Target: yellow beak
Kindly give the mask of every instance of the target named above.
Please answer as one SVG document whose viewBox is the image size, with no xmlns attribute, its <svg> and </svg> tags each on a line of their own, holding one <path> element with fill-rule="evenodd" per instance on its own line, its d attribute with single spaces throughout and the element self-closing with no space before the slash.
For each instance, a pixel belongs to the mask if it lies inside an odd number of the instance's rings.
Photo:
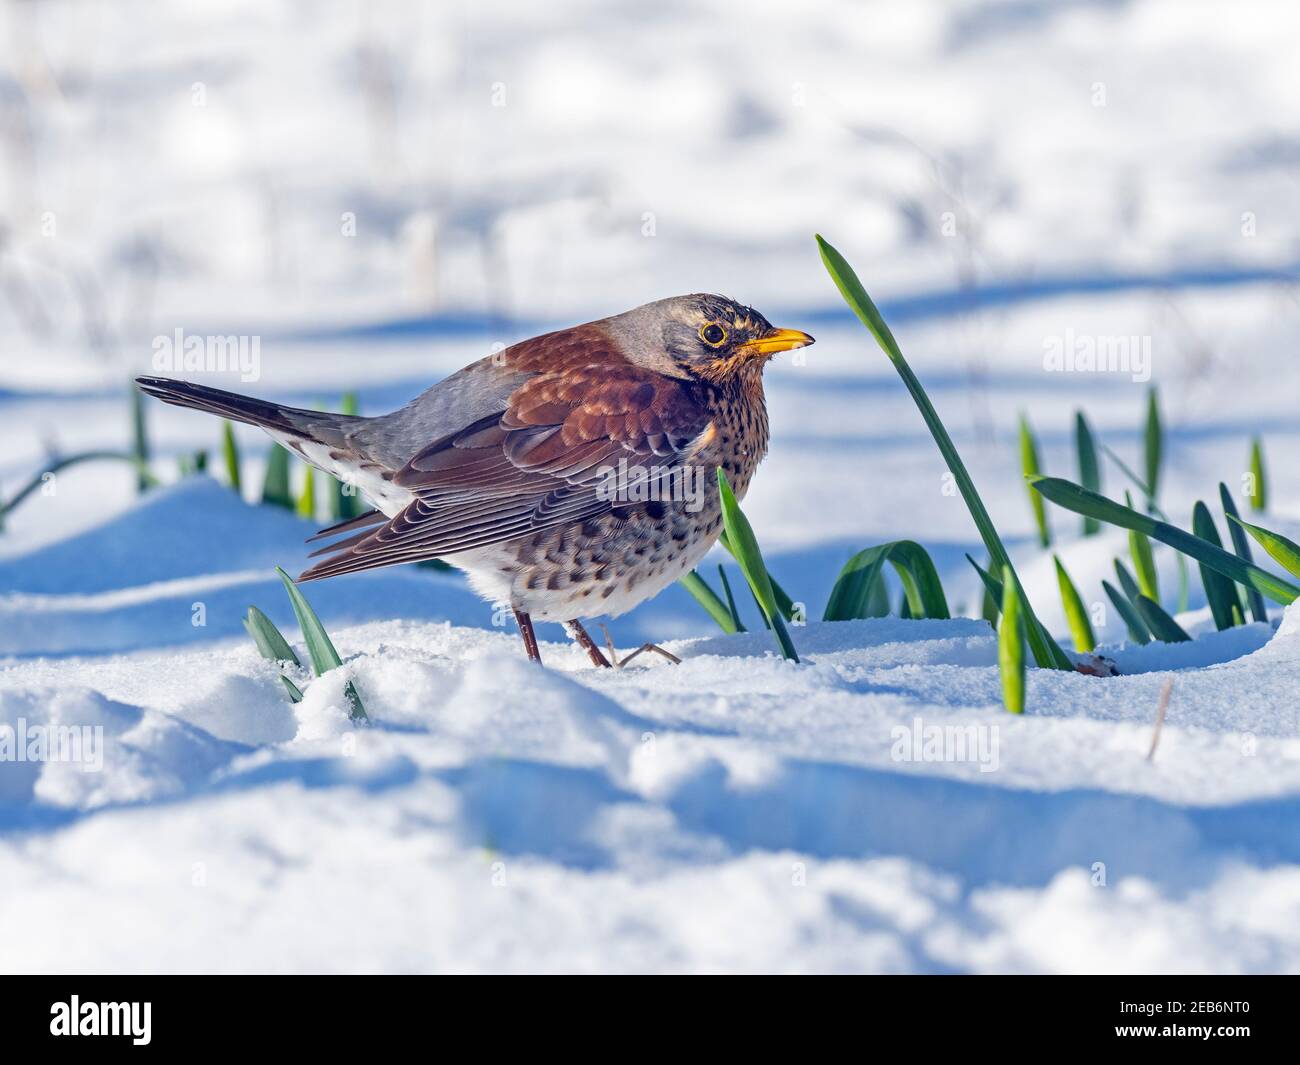
<svg viewBox="0 0 1300 1065">
<path fill-rule="evenodd" d="M 814 338 L 805 332 L 789 329 L 774 329 L 770 333 L 750 341 L 742 346 L 741 351 L 746 354 L 761 355 L 770 355 L 807 346 L 814 343 Z"/>
</svg>

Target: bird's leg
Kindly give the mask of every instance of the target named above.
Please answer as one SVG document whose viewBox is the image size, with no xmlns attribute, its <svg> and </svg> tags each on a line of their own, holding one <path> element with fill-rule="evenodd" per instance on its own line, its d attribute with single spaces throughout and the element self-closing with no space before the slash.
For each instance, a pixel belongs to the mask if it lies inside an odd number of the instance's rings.
<svg viewBox="0 0 1300 1065">
<path fill-rule="evenodd" d="M 610 658 L 615 668 L 621 668 L 641 654 L 648 651 L 657 653 L 675 664 L 681 664 L 681 659 L 656 644 L 647 642 L 621 660 L 617 656 L 612 638 L 607 627 L 602 622 L 601 627 L 604 633 L 609 651 Z"/>
<path fill-rule="evenodd" d="M 639 655 L 645 652 L 653 652 L 662 656 L 675 664 L 681 664 L 682 660 L 670 652 L 654 643 L 647 642 L 624 658 L 618 665 L 625 666 Z"/>
<path fill-rule="evenodd" d="M 541 664 L 541 658 L 532 622 L 530 616 L 525 612 L 515 609 L 514 614 L 516 618 L 529 660 Z"/>
<path fill-rule="evenodd" d="M 599 649 L 578 619 L 574 619 L 565 623 L 570 633 L 578 644 L 586 651 L 594 666 L 598 667 L 611 668 L 611 663 Z"/>
</svg>

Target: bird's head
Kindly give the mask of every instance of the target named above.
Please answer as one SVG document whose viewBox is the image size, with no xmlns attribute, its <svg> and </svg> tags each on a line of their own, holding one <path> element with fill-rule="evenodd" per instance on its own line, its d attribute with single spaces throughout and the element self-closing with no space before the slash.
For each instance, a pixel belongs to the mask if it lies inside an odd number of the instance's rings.
<svg viewBox="0 0 1300 1065">
<path fill-rule="evenodd" d="M 741 377 L 757 375 L 773 355 L 812 344 L 815 338 L 798 330 L 776 328 L 755 309 L 718 295 L 694 294 L 655 301 L 607 321 L 637 362 L 678 377 L 702 379 L 717 384 Z"/>
</svg>

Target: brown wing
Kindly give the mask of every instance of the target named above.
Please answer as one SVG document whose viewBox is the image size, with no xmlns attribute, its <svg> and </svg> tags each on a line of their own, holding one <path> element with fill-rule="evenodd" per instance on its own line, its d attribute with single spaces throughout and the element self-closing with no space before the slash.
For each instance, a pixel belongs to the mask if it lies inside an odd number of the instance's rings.
<svg viewBox="0 0 1300 1065">
<path fill-rule="evenodd" d="M 504 412 L 490 414 L 417 452 L 392 482 L 415 493 L 416 499 L 380 529 L 359 533 L 320 551 L 331 555 L 302 574 L 300 581 L 445 555 L 524 537 L 532 532 L 601 515 L 619 506 L 618 494 L 611 494 L 610 469 L 624 471 L 617 486 L 626 489 L 649 468 L 675 466 L 709 422 L 707 412 L 686 383 L 636 366 L 614 351 L 600 327 L 586 326 L 538 338 L 507 350 L 509 369 L 534 373 L 509 395 Z"/>
</svg>

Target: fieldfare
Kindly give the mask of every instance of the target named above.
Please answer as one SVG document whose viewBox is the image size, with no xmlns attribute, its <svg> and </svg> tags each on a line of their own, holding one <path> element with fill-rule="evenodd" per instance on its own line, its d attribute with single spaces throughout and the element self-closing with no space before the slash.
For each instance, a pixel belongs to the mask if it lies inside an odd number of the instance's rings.
<svg viewBox="0 0 1300 1065">
<path fill-rule="evenodd" d="M 318 533 L 315 539 L 343 536 L 314 554 L 326 556 L 299 576 L 302 581 L 437 557 L 465 571 L 481 597 L 513 608 L 529 658 L 540 661 L 532 620 L 562 621 L 597 665 L 609 665 L 578 619 L 623 614 L 696 567 L 723 528 L 716 472 L 722 468 L 739 500 L 769 444 L 762 371 L 772 355 L 814 342 L 805 332 L 776 328 L 753 309 L 717 295 L 695 294 L 656 301 L 618 315 L 525 340 L 456 372 L 392 414 L 358 417 L 293 408 L 183 381 L 138 377 L 142 391 L 168 402 L 257 426 L 309 463 L 355 487 L 376 509 Z"/>
</svg>

